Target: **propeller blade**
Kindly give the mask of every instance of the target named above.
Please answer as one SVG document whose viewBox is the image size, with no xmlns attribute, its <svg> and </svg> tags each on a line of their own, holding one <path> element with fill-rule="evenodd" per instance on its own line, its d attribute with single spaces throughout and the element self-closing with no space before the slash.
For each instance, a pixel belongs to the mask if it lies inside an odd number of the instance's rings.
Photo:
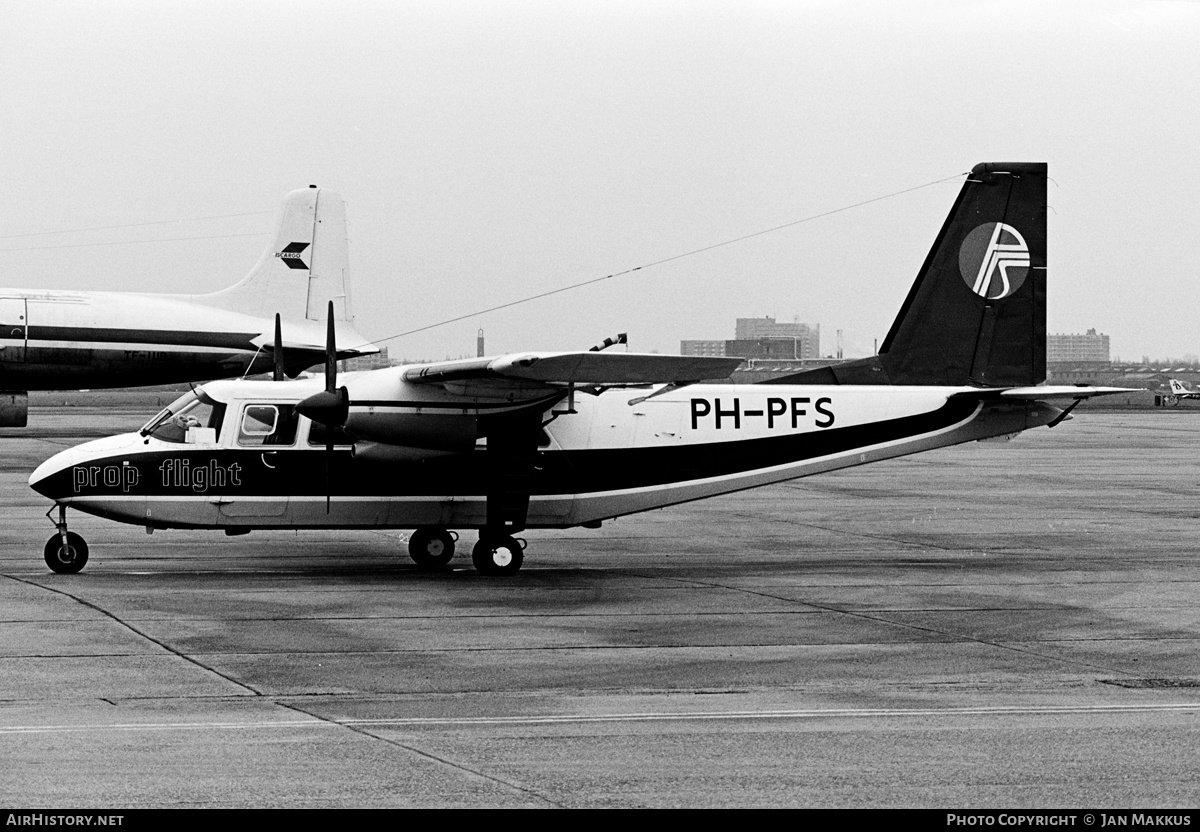
<svg viewBox="0 0 1200 832">
<path fill-rule="evenodd" d="M 333 301 L 328 304 L 329 317 L 328 322 L 326 360 L 325 365 L 326 389 L 303 399 L 296 407 L 299 413 L 330 428 L 340 427 L 344 425 L 348 414 L 349 396 L 347 388 L 336 386 L 336 353 L 335 332 L 333 316 Z M 332 451 L 332 440 L 328 445 L 328 449 Z"/>
<path fill-rule="evenodd" d="M 275 318 L 274 340 L 273 351 L 273 381 L 280 381 L 284 380 L 284 367 L 282 343 L 281 328 L 281 317 L 279 313 L 276 313 Z"/>
<path fill-rule="evenodd" d="M 349 400 L 348 390 L 343 386 L 333 391 L 321 391 L 310 396 L 298 403 L 297 410 L 300 414 L 324 426 L 326 431 L 325 458 L 326 513 L 330 513 L 331 487 L 330 461 L 334 448 L 334 430 L 344 425 L 348 414 Z"/>
<path fill-rule="evenodd" d="M 334 448 L 332 428 L 327 426 L 326 441 L 325 467 L 326 505 L 326 510 L 327 516 L 330 512 L 331 496 L 330 461 Z"/>
<path fill-rule="evenodd" d="M 326 429 L 325 477 L 326 503 L 326 513 L 330 514 L 331 500 L 331 485 L 330 462 L 334 448 L 333 430 L 344 425 L 348 415 L 349 399 L 348 390 L 344 387 L 337 387 L 336 342 L 333 301 L 329 300 L 327 311 L 327 338 L 325 362 L 325 390 L 308 397 L 297 405 L 297 411 L 311 419 L 324 425 Z"/>
<path fill-rule="evenodd" d="M 336 343 L 334 317 L 334 305 L 332 299 L 328 302 L 327 325 L 327 338 L 325 367 L 326 387 L 326 392 L 333 392 L 336 388 L 337 375 L 336 362 Z"/>
</svg>

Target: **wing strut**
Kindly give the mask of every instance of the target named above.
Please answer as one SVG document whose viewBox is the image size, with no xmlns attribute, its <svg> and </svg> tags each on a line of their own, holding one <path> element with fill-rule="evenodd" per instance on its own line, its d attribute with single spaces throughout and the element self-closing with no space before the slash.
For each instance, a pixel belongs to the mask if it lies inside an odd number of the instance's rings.
<svg viewBox="0 0 1200 832">
<path fill-rule="evenodd" d="M 1080 404 L 1084 399 L 1080 398 L 1074 400 L 1070 405 L 1065 408 L 1062 412 L 1046 425 L 1048 428 L 1052 428 L 1068 418 L 1072 410 Z"/>
</svg>

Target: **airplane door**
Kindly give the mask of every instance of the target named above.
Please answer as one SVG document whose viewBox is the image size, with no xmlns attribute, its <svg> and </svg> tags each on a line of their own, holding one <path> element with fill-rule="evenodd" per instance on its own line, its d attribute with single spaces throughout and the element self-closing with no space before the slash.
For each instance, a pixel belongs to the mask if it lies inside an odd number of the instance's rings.
<svg viewBox="0 0 1200 832">
<path fill-rule="evenodd" d="M 685 406 L 684 402 L 671 400 L 665 397 L 661 399 L 649 399 L 633 406 L 634 428 L 632 443 L 634 447 L 657 447 L 678 445 L 682 440 L 681 428 Z"/>
<path fill-rule="evenodd" d="M 27 314 L 25 298 L 0 298 L 0 363 L 24 362 L 27 342 Z"/>
<path fill-rule="evenodd" d="M 237 447 L 258 452 L 244 456 L 246 468 L 241 472 L 242 479 L 259 483 L 261 493 L 247 497 L 225 496 L 217 501 L 221 516 L 231 518 L 280 517 L 287 511 L 289 500 L 289 491 L 286 476 L 289 469 L 286 458 L 293 456 L 298 422 L 298 416 L 293 403 L 245 403 L 237 413 Z"/>
</svg>

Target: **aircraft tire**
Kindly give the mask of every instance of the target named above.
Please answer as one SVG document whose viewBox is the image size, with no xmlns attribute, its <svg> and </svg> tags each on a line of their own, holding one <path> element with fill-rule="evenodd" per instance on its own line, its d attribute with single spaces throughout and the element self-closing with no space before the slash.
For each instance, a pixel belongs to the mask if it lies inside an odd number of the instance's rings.
<svg viewBox="0 0 1200 832">
<path fill-rule="evenodd" d="M 89 552 L 87 544 L 81 536 L 72 532 L 67 532 L 67 546 L 63 546 L 60 533 L 56 533 L 48 540 L 44 550 L 44 558 L 48 567 L 57 574 L 72 574 L 77 573 L 87 564 Z"/>
<path fill-rule="evenodd" d="M 419 566 L 426 568 L 442 568 L 449 564 L 455 553 L 455 543 L 453 535 L 444 528 L 434 527 L 423 527 L 415 530 L 409 540 L 409 556 Z"/>
<path fill-rule="evenodd" d="M 481 537 L 474 547 L 472 553 L 473 564 L 480 574 L 491 576 L 506 576 L 515 575 L 520 569 L 523 563 L 523 548 L 517 540 L 508 536 L 499 537 Z"/>
</svg>

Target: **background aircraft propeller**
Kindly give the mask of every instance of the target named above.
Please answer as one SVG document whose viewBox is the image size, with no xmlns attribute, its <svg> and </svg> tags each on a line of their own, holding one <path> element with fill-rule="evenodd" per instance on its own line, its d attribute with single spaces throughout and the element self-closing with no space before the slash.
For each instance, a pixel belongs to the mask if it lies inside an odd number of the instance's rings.
<svg viewBox="0 0 1200 832">
<path fill-rule="evenodd" d="M 281 318 L 280 313 L 276 313 L 275 320 L 273 354 L 273 381 L 281 381 L 285 379 L 281 329 Z"/>
</svg>

